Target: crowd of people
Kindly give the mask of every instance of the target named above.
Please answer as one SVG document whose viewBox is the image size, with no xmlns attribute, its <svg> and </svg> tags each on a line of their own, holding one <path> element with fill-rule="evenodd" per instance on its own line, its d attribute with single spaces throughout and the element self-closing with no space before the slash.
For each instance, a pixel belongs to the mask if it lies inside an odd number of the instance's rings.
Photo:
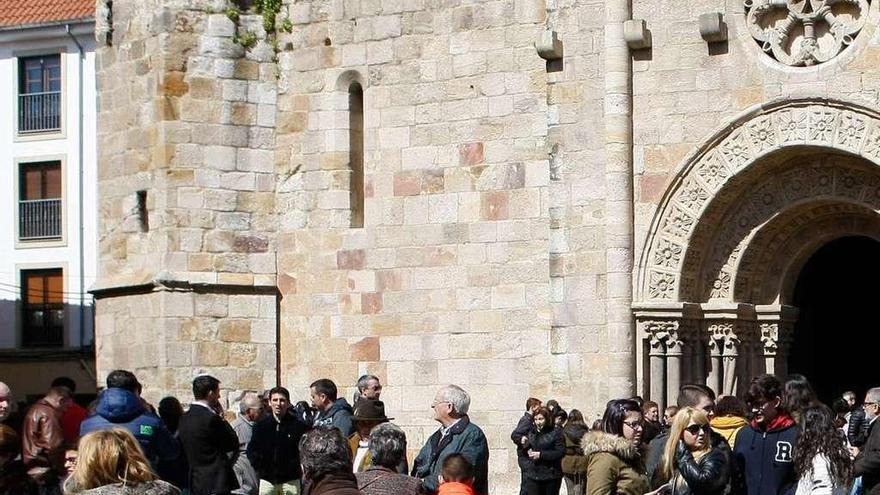
<svg viewBox="0 0 880 495">
<path fill-rule="evenodd" d="M 264 392 L 246 391 L 238 398 L 236 418 L 226 418 L 218 379 L 205 374 L 195 377 L 187 411 L 175 397 L 162 398 L 156 409 L 141 397 L 142 387 L 134 373 L 117 369 L 107 376 L 106 387 L 87 409 L 71 400 L 77 384 L 68 378 L 57 378 L 45 395 L 20 415 L 14 409 L 11 389 L 0 382 L 0 495 L 115 494 L 178 495 L 487 495 L 489 491 L 489 446 L 482 429 L 469 419 L 470 395 L 455 384 L 439 388 L 430 407 L 439 425 L 409 466 L 406 434 L 386 414 L 379 377 L 368 375 L 359 378 L 352 403 L 339 396 L 335 382 L 324 378 L 310 384 L 310 401 L 292 402 L 289 390 L 278 386 Z M 718 397 L 706 385 L 690 384 L 681 387 L 675 404 L 661 411 L 657 403 L 637 397 L 609 401 L 601 418 L 589 425 L 577 408 L 566 412 L 557 402 L 528 398 L 524 414 L 511 434 L 521 472 L 520 495 L 559 495 L 563 482 L 569 495 L 880 495 L 880 430 L 872 427 L 880 412 L 880 388 L 868 389 L 861 406 L 849 391 L 828 406 L 821 404 L 806 378 L 795 374 L 784 381 L 768 374 L 752 379 L 742 400 L 732 396 Z"/>
<path fill-rule="evenodd" d="M 16 413 L 10 387 L 0 382 L 0 495 L 45 495 L 68 494 L 97 495 L 137 494 L 154 495 L 411 495 L 436 493 L 443 495 L 484 495 L 488 493 L 487 471 L 489 451 L 485 435 L 468 417 L 470 398 L 466 391 L 452 384 L 438 389 L 431 408 L 440 427 L 427 441 L 409 469 L 406 435 L 385 413 L 380 379 L 370 374 L 358 379 L 353 405 L 338 395 L 337 385 L 329 379 L 319 379 L 310 385 L 310 401 L 292 403 L 289 391 L 281 386 L 262 392 L 246 391 L 237 399 L 238 411 L 234 419 L 225 416 L 219 379 L 200 374 L 192 381 L 192 397 L 186 412 L 177 397 L 165 397 L 155 408 L 141 397 L 142 387 L 135 374 L 125 370 L 115 370 L 107 375 L 106 386 L 87 410 L 72 401 L 76 386 L 69 378 L 55 379 L 48 392 L 21 415 Z"/>
<path fill-rule="evenodd" d="M 638 397 L 608 401 L 603 417 L 588 427 L 581 412 L 575 409 L 565 413 L 554 400 L 544 406 L 538 398 L 527 399 L 525 412 L 510 437 L 516 446 L 521 470 L 521 495 L 558 495 L 564 480 L 567 495 L 880 495 L 880 428 L 872 428 L 880 412 L 880 388 L 868 389 L 862 405 L 857 404 L 855 392 L 846 392 L 829 406 L 820 402 L 806 377 L 793 375 L 782 381 L 773 375 L 754 377 L 742 399 L 730 395 L 717 398 L 713 390 L 703 384 L 688 384 L 680 388 L 676 404 L 666 408 L 661 418 L 658 404 Z"/>
</svg>

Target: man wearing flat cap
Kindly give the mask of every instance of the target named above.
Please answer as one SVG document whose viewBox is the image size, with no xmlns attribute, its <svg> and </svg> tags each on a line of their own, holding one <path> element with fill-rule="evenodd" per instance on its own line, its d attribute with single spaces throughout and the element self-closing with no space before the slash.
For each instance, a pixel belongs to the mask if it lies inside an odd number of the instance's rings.
<svg viewBox="0 0 880 495">
<path fill-rule="evenodd" d="M 369 442 L 370 432 L 378 425 L 394 419 L 386 416 L 383 401 L 363 398 L 356 404 L 351 418 L 355 431 L 349 438 L 349 444 L 352 454 L 354 473 L 363 472 L 372 466 L 372 460 L 369 448 Z M 401 474 L 407 474 L 408 468 L 405 456 L 397 470 Z"/>
</svg>

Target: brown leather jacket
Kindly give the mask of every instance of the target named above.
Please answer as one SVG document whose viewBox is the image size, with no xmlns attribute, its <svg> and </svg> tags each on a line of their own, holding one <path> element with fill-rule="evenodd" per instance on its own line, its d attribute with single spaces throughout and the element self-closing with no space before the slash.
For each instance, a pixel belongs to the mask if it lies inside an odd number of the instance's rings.
<svg viewBox="0 0 880 495">
<path fill-rule="evenodd" d="M 63 444 L 64 440 L 61 419 L 61 412 L 44 399 L 39 399 L 28 411 L 24 419 L 22 429 L 22 458 L 26 468 L 32 476 L 43 474 L 52 469 L 59 473 L 63 467 Z"/>
</svg>

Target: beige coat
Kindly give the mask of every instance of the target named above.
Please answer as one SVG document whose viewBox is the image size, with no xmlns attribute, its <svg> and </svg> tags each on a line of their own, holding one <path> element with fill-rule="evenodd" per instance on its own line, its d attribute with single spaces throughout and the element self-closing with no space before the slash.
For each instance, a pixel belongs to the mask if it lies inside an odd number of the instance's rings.
<svg viewBox="0 0 880 495">
<path fill-rule="evenodd" d="M 640 450 L 633 442 L 622 437 L 598 431 L 590 431 L 582 438 L 581 445 L 584 454 L 588 458 L 586 495 L 643 495 L 650 490 L 647 476 Z"/>
</svg>

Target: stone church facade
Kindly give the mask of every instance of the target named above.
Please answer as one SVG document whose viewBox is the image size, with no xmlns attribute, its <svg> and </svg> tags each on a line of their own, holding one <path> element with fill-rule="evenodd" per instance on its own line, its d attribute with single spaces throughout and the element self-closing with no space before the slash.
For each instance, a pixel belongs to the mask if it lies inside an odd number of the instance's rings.
<svg viewBox="0 0 880 495">
<path fill-rule="evenodd" d="M 236 2 L 213 0 L 99 0 L 98 21 L 100 276 L 95 288 L 98 376 L 118 366 L 137 371 L 151 400 L 170 393 L 186 398 L 193 374 L 208 371 L 221 379 L 226 394 L 283 384 L 303 399 L 312 380 L 330 376 L 350 394 L 359 374 L 376 373 L 386 386 L 382 397 L 416 450 L 434 429 L 429 405 L 439 384 L 458 383 L 473 395 L 472 416 L 490 438 L 492 493 L 516 493 L 520 476 L 509 435 L 528 397 L 553 398 L 594 418 L 610 398 L 639 394 L 669 404 L 681 382 L 704 381 L 720 392 L 735 393 L 756 372 L 783 373 L 797 313 L 791 294 L 801 267 L 820 246 L 840 236 L 861 235 L 880 239 L 880 148 L 878 3 L 865 0 L 713 0 L 652 2 L 619 0 L 319 0 Z"/>
</svg>

